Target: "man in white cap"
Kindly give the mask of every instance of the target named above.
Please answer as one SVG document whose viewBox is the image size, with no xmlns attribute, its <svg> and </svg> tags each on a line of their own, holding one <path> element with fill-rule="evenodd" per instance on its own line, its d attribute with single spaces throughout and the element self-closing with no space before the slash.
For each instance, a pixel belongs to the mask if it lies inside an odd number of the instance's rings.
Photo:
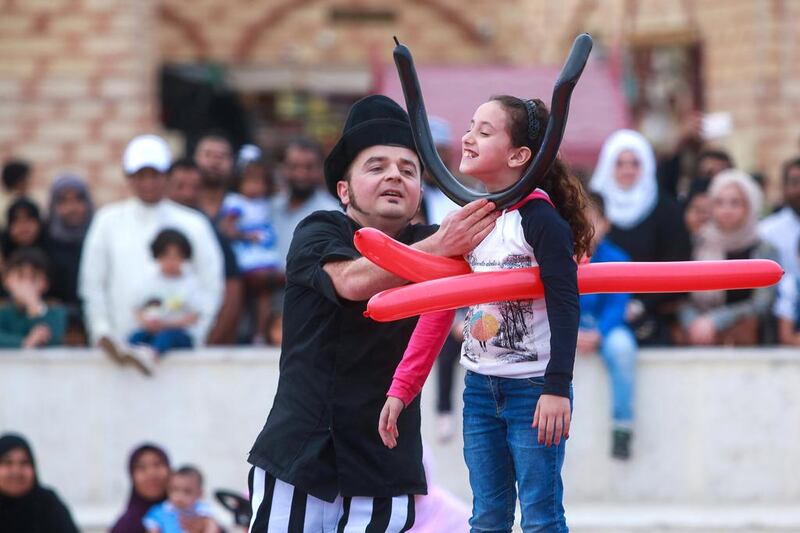
<svg viewBox="0 0 800 533">
<path fill-rule="evenodd" d="M 92 344 L 98 344 L 118 362 L 132 362 L 146 373 L 152 372 L 154 359 L 134 350 L 124 354 L 119 347 L 138 326 L 136 315 L 142 303 L 143 281 L 155 266 L 150 249 L 152 241 L 161 230 L 171 228 L 180 231 L 188 238 L 193 252 L 190 262 L 200 281 L 201 292 L 198 296 L 200 317 L 193 331 L 195 345 L 204 343 L 206 335 L 219 307 L 223 287 L 222 254 L 210 222 L 198 212 L 166 199 L 166 173 L 171 163 L 171 153 L 163 139 L 153 134 L 135 137 L 128 145 L 123 155 L 123 166 L 133 197 L 105 206 L 97 212 L 88 231 L 82 254 L 79 281 L 79 293 L 84 303 L 85 320 Z"/>
</svg>

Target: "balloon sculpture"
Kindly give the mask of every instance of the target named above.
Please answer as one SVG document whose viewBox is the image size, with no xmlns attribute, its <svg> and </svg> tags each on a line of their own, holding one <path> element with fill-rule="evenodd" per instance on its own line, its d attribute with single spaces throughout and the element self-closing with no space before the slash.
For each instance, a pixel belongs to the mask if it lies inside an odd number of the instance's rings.
<svg viewBox="0 0 800 533">
<path fill-rule="evenodd" d="M 384 291 L 373 296 L 368 303 L 366 315 L 377 321 L 392 321 L 425 313 L 469 306 L 487 302 L 541 298 L 544 292 L 537 267 L 499 271 L 472 273 L 469 266 L 465 261 L 431 255 L 409 247 L 372 228 L 363 228 L 356 233 L 354 242 L 360 253 L 382 268 L 400 277 L 417 283 Z M 626 292 L 637 293 L 743 289 L 773 285 L 779 281 L 783 273 L 779 264 L 769 260 L 724 260 L 720 261 L 649 262 L 633 263 L 628 262 L 583 264 L 578 266 L 578 286 L 580 294 Z"/>
<path fill-rule="evenodd" d="M 354 241 L 357 248 L 365 257 L 386 270 L 415 283 L 381 292 L 370 299 L 365 314 L 377 321 L 391 321 L 426 313 L 497 301 L 541 298 L 544 292 L 537 267 L 499 271 L 473 273 L 465 261 L 431 255 L 401 244 L 375 229 L 365 227 L 356 233 Z M 396 40 L 394 55 L 418 152 L 426 169 L 445 195 L 460 205 L 482 198 L 494 202 L 498 209 L 504 209 L 519 202 L 535 189 L 556 158 L 566 124 L 571 94 L 584 68 L 592 47 L 592 39 L 587 33 L 576 38 L 569 56 L 554 87 L 550 115 L 540 149 L 520 180 L 505 190 L 492 193 L 479 193 L 461 184 L 447 169 L 437 154 L 430 130 L 420 87 L 410 51 Z M 613 293 L 680 292 L 741 289 L 768 286 L 778 282 L 784 272 L 777 263 L 767 260 L 728 260 L 716 261 L 582 264 L 578 266 L 578 287 L 580 293 Z M 493 324 L 489 321 L 480 325 L 491 338 Z"/>
</svg>

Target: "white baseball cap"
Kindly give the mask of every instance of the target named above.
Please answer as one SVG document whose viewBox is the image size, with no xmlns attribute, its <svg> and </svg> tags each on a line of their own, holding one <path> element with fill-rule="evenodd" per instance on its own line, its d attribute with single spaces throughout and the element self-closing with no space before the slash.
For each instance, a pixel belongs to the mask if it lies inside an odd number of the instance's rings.
<svg viewBox="0 0 800 533">
<path fill-rule="evenodd" d="M 131 175 L 144 168 L 152 168 L 163 173 L 167 172 L 171 164 L 171 153 L 169 148 L 165 141 L 160 137 L 156 135 L 140 135 L 131 140 L 125 150 L 123 157 L 123 167 L 124 171 L 127 175 Z"/>
</svg>

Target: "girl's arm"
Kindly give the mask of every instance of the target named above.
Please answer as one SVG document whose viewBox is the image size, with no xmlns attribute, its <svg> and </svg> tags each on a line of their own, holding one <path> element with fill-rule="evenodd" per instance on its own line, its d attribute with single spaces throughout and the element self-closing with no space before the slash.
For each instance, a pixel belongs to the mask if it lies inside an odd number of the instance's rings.
<svg viewBox="0 0 800 533">
<path fill-rule="evenodd" d="M 387 399 L 379 418 L 378 430 L 384 445 L 394 449 L 399 434 L 396 423 L 401 412 L 419 393 L 429 374 L 435 359 L 440 352 L 449 333 L 456 313 L 455 309 L 435 313 L 425 314 L 420 317 L 402 359 L 395 372 L 391 386 L 387 394 Z"/>
</svg>

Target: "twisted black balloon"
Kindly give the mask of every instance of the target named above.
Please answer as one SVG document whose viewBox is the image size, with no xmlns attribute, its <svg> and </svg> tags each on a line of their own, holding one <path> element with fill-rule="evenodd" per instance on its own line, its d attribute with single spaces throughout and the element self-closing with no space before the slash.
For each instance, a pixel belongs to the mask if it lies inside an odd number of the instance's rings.
<svg viewBox="0 0 800 533">
<path fill-rule="evenodd" d="M 554 86 L 549 117 L 542 143 L 535 157 L 519 181 L 507 189 L 492 193 L 486 193 L 475 191 L 459 182 L 450 172 L 439 157 L 432 138 L 419 82 L 410 51 L 395 38 L 396 46 L 393 53 L 410 118 L 413 137 L 419 154 L 426 169 L 445 195 L 460 206 L 478 199 L 485 198 L 495 203 L 498 209 L 503 209 L 520 201 L 538 186 L 550 168 L 558 153 L 566 125 L 571 95 L 583 71 L 592 47 L 592 37 L 584 33 L 576 38 L 566 62 Z"/>
</svg>

